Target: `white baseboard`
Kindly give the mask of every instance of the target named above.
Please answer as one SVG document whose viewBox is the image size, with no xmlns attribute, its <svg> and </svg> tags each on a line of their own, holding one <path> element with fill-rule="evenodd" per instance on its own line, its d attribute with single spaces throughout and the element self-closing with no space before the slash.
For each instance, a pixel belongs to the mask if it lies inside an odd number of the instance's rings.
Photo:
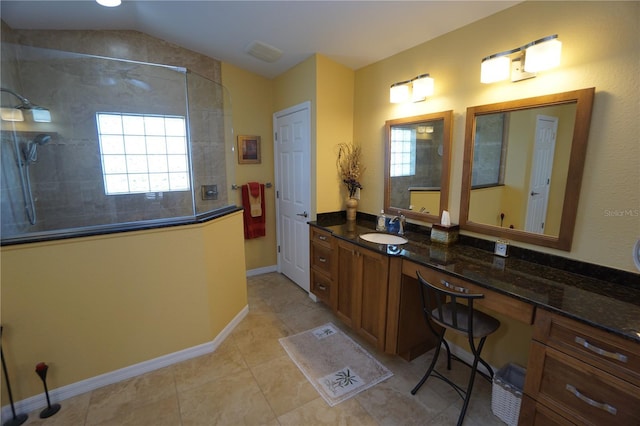
<svg viewBox="0 0 640 426">
<path fill-rule="evenodd" d="M 215 351 L 226 338 L 230 335 L 233 330 L 248 313 L 249 309 L 247 304 L 212 341 L 146 361 L 58 388 L 49 391 L 51 402 L 58 402 L 111 384 L 147 373 L 161 368 Z M 16 414 L 29 413 L 46 406 L 46 397 L 44 393 L 15 402 Z M 9 419 L 13 417 L 10 404 L 2 407 L 1 419 Z"/>
<path fill-rule="evenodd" d="M 277 272 L 277 265 L 270 265 L 272 266 L 263 267 L 250 270 L 246 270 L 246 276 L 249 277 L 264 274 L 266 273 Z"/>
</svg>

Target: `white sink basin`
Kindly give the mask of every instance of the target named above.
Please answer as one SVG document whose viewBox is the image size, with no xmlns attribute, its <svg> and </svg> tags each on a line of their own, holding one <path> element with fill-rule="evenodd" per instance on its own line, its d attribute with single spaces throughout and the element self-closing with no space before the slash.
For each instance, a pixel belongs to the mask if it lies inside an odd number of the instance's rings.
<svg viewBox="0 0 640 426">
<path fill-rule="evenodd" d="M 383 233 L 379 233 L 375 232 L 375 233 L 360 234 L 360 238 L 366 241 L 379 244 L 384 244 L 397 245 L 404 244 L 408 242 L 408 240 L 400 236 L 389 234 Z"/>
</svg>

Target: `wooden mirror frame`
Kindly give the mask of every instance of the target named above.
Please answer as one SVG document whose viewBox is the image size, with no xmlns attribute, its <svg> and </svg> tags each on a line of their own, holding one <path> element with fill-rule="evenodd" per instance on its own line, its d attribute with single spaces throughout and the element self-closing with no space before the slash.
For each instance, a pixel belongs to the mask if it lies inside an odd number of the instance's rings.
<svg viewBox="0 0 640 426">
<path fill-rule="evenodd" d="M 407 218 L 430 223 L 439 223 L 442 211 L 448 209 L 448 203 L 450 176 L 450 160 L 452 140 L 452 126 L 453 110 L 446 111 L 390 120 L 385 121 L 385 157 L 384 206 L 385 213 L 395 215 L 402 214 Z M 390 203 L 391 196 L 390 192 L 391 184 L 390 169 L 391 147 L 391 126 L 415 124 L 431 121 L 438 121 L 443 120 L 443 137 L 442 170 L 440 192 L 439 210 L 438 215 L 417 212 L 412 210 L 391 206 Z"/>
<path fill-rule="evenodd" d="M 572 243 L 586 152 L 595 88 L 588 88 L 574 91 L 478 106 L 467 108 L 461 199 L 460 214 L 460 225 L 461 229 L 498 237 L 502 239 L 518 241 L 562 250 L 570 251 Z M 555 236 L 540 234 L 469 221 L 469 208 L 471 191 L 475 128 L 477 116 L 496 113 L 522 110 L 534 108 L 566 104 L 576 103 L 576 112 L 567 179 L 565 188 L 559 235 Z"/>
</svg>

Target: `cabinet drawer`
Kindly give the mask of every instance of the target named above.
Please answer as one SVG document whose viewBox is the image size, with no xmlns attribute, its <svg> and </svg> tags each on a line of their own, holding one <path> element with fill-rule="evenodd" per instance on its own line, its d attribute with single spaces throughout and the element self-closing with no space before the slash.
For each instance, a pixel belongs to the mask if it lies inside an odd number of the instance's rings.
<svg viewBox="0 0 640 426">
<path fill-rule="evenodd" d="M 523 395 L 521 403 L 521 407 L 518 422 L 518 426 L 572 426 L 576 425 L 543 405 L 539 404 L 534 400 L 526 395 Z"/>
<path fill-rule="evenodd" d="M 534 339 L 577 357 L 586 362 L 633 383 L 640 388 L 640 344 L 589 326 L 573 320 L 539 309 L 536 315 L 536 326 L 534 332 Z"/>
<path fill-rule="evenodd" d="M 312 241 L 311 248 L 311 266 L 316 269 L 324 272 L 330 276 L 332 272 L 333 256 L 332 257 L 333 252 L 331 248 L 317 243 Z"/>
<path fill-rule="evenodd" d="M 310 238 L 311 242 L 315 242 L 319 244 L 319 245 L 323 245 L 327 247 L 331 247 L 331 240 L 332 236 L 330 232 L 319 229 L 314 227 L 310 227 Z"/>
<path fill-rule="evenodd" d="M 311 292 L 321 300 L 326 303 L 330 305 L 331 296 L 331 289 L 332 283 L 330 279 L 324 275 L 312 269 L 311 274 Z"/>
<path fill-rule="evenodd" d="M 534 372 L 538 375 L 525 383 L 525 392 L 542 404 L 580 424 L 610 425 L 614 424 L 625 425 L 640 425 L 640 388 L 632 384 L 566 354 L 534 341 L 532 347 L 529 372 Z"/>
<path fill-rule="evenodd" d="M 473 303 L 478 306 L 482 306 L 510 317 L 527 324 L 533 324 L 533 317 L 534 309 L 533 305 L 528 304 L 512 297 L 507 296 L 450 275 L 439 272 L 427 267 L 410 262 L 404 261 L 402 273 L 416 278 L 416 271 L 420 271 L 421 275 L 428 281 L 437 284 L 444 280 L 460 288 L 465 288 L 469 293 L 484 294 L 484 298 Z"/>
</svg>

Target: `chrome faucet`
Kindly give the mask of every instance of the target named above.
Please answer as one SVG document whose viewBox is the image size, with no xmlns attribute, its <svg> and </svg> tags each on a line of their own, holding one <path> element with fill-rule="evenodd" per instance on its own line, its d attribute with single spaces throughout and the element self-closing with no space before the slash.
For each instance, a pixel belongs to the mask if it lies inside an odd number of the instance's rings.
<svg viewBox="0 0 640 426">
<path fill-rule="evenodd" d="M 399 229 L 397 233 L 399 235 L 404 235 L 404 228 L 406 219 L 404 215 L 400 212 L 399 216 L 394 216 L 390 221 L 390 223 L 394 223 L 395 221 L 399 221 Z"/>
</svg>

